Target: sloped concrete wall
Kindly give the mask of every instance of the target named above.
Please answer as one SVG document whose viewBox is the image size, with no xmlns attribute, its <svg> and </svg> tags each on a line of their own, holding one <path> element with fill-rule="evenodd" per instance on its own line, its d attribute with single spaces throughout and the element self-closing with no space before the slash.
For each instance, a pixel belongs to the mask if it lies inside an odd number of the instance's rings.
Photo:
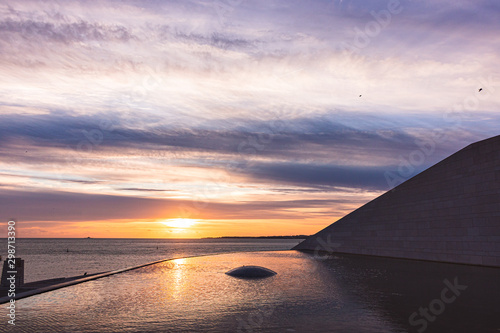
<svg viewBox="0 0 500 333">
<path fill-rule="evenodd" d="M 470 145 L 409 180 L 363 206 L 297 245 L 294 249 L 371 255 L 492 266 L 500 266 L 500 135 Z"/>
</svg>

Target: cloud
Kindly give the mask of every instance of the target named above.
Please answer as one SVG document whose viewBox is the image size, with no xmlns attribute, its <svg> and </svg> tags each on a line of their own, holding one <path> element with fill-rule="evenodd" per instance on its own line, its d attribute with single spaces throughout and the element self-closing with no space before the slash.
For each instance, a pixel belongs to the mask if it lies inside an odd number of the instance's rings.
<svg viewBox="0 0 500 333">
<path fill-rule="evenodd" d="M 164 192 L 173 191 L 171 190 L 159 189 L 141 188 L 119 188 L 116 190 L 123 191 L 131 191 L 136 192 L 134 191 L 145 192 Z"/>
<path fill-rule="evenodd" d="M 63 182 L 73 183 L 80 184 L 98 184 L 103 182 L 101 181 L 94 180 L 76 179 L 69 179 L 62 177 L 57 178 L 55 177 L 44 177 L 33 175 L 23 175 L 8 173 L 0 173 L 0 176 L 9 177 L 15 177 L 27 179 L 41 180 L 45 180 Z"/>
<path fill-rule="evenodd" d="M 325 188 L 330 187 L 359 188 L 367 190 L 388 190 L 388 185 L 383 173 L 394 168 L 394 166 L 376 167 L 343 166 L 335 165 L 323 165 L 299 163 L 256 163 L 242 170 L 242 173 L 249 174 L 256 181 L 264 183 L 280 183 L 290 185 Z"/>
<path fill-rule="evenodd" d="M 233 220 L 250 219 L 297 219 L 301 218 L 299 211 L 305 208 L 322 211 L 323 207 L 338 204 L 353 204 L 352 200 L 343 199 L 315 200 L 254 201 L 235 203 L 208 202 L 204 204 L 190 200 L 145 198 L 125 196 L 74 193 L 70 192 L 56 191 L 37 192 L 0 190 L 0 197 L 1 219 L 5 221 L 15 217 L 20 223 L 32 221 L 63 222 L 75 222 L 113 220 L 134 220 L 143 221 L 182 217 L 210 219 L 229 219 Z"/>
<path fill-rule="evenodd" d="M 399 163 L 399 158 L 419 148 L 419 142 L 428 140 L 437 132 L 452 132 L 455 137 L 453 142 L 445 141 L 436 146 L 433 156 L 423 167 L 427 167 L 471 142 L 496 134 L 496 126 L 479 125 L 481 114 L 463 118 L 460 128 L 447 123 L 440 117 L 426 117 L 360 114 L 320 113 L 308 117 L 280 118 L 271 121 L 265 120 L 237 118 L 204 122 L 201 126 L 178 126 L 163 122 L 160 118 L 134 117 L 130 118 L 112 114 L 73 115 L 68 112 L 57 111 L 49 114 L 0 114 L 0 147 L 5 161 L 33 163 L 65 163 L 72 157 L 82 162 L 92 161 L 94 156 L 101 157 L 132 154 L 154 159 L 163 155 L 179 158 L 170 162 L 178 165 L 223 168 L 227 165 L 239 165 L 241 169 L 253 161 L 265 160 L 270 169 L 263 170 L 262 176 L 280 175 L 276 168 L 284 168 L 292 174 L 300 175 L 298 168 L 303 168 L 305 172 L 324 176 L 323 181 L 327 184 L 334 185 L 330 173 L 344 173 L 343 169 L 329 170 L 327 166 L 356 170 L 359 174 L 358 179 L 368 180 L 365 173 L 380 172 L 379 168 L 387 169 Z M 320 178 L 310 178 L 316 185 L 322 182 Z M 43 149 L 51 150 L 50 154 L 40 154 Z M 369 187 L 380 186 L 370 182 Z M 492 118 L 485 112 L 482 117 Z"/>
<path fill-rule="evenodd" d="M 4 19 L 0 23 L 0 28 L 4 30 L 0 59 L 5 65 L 0 67 L 5 86 L 2 91 L 11 101 L 26 105 L 65 108 L 72 106 L 96 112 L 116 110 L 121 106 L 144 113 L 157 114 L 191 123 L 207 118 L 264 114 L 266 105 L 277 104 L 300 108 L 345 109 L 370 112 L 375 108 L 395 112 L 409 110 L 429 113 L 451 107 L 470 90 L 471 81 L 497 72 L 499 38 L 492 29 L 480 28 L 483 13 L 488 17 L 494 17 L 496 5 L 490 1 L 464 8 L 426 1 L 401 1 L 405 11 L 393 17 L 391 23 L 349 57 L 344 54 L 342 45 L 355 42 L 357 29 L 364 30 L 366 24 L 376 21 L 369 12 L 387 7 L 387 1 L 339 1 L 287 2 L 283 1 L 242 3 L 233 4 L 221 19 L 211 2 L 124 2 L 102 1 L 83 5 L 78 2 L 11 2 L 3 8 Z M 485 109 L 495 110 L 500 103 L 497 99 L 483 102 Z M 330 5 L 340 10 L 337 14 L 324 11 Z M 125 99 L 125 95 L 139 96 L 138 101 Z M 453 22 L 464 27 L 449 27 L 446 22 Z M 467 21 L 464 25 L 461 18 L 468 13 Z M 354 98 L 362 93 L 364 99 Z"/>
<path fill-rule="evenodd" d="M 181 151 L 194 151 L 212 153 L 229 154 L 242 159 L 260 156 L 272 158 L 286 158 L 292 154 L 297 157 L 304 156 L 311 158 L 331 159 L 335 158 L 335 151 L 352 150 L 353 156 L 363 153 L 370 155 L 377 155 L 388 149 L 393 150 L 408 150 L 414 146 L 415 137 L 392 126 L 386 131 L 378 129 L 386 120 L 365 115 L 335 120 L 336 116 L 326 116 L 321 114 L 306 118 L 286 119 L 275 121 L 244 119 L 229 119 L 209 122 L 199 128 L 177 127 L 157 121 L 153 123 L 144 118 L 134 118 L 130 119 L 105 114 L 87 115 L 73 115 L 62 112 L 55 112 L 50 114 L 31 115 L 4 114 L 0 116 L 0 147 L 19 142 L 25 142 L 27 146 L 54 148 L 71 148 L 76 151 L 82 144 L 94 146 L 96 151 L 107 148 L 118 149 L 128 149 L 132 147 L 141 150 L 177 149 Z M 108 127 L 103 128 L 103 121 Z"/>
<path fill-rule="evenodd" d="M 64 43 L 73 43 L 85 41 L 114 41 L 127 42 L 133 37 L 126 27 L 120 26 L 107 26 L 100 24 L 93 24 L 83 21 L 75 23 L 62 23 L 57 25 L 52 23 L 28 20 L 24 21 L 16 21 L 8 19 L 0 22 L 0 33 L 4 38 L 8 38 L 7 34 L 12 33 L 20 34 L 25 39 L 35 40 L 39 42 L 42 40 L 59 42 Z"/>
</svg>

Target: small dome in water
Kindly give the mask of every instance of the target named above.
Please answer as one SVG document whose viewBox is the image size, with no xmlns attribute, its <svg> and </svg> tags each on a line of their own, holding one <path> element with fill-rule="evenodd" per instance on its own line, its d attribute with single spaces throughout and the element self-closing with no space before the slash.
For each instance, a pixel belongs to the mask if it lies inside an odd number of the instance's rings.
<svg viewBox="0 0 500 333">
<path fill-rule="evenodd" d="M 272 276 L 277 274 L 277 273 L 269 269 L 263 267 L 257 266 L 240 266 L 242 267 L 235 268 L 225 273 L 227 274 L 234 277 L 245 278 L 263 278 Z"/>
</svg>

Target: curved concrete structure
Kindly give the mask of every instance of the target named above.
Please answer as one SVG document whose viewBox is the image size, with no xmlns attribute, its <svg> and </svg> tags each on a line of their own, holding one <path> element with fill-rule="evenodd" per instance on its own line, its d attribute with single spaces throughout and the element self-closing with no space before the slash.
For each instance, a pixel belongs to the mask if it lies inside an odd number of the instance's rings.
<svg viewBox="0 0 500 333">
<path fill-rule="evenodd" d="M 294 249 L 334 253 L 346 253 L 480 265 L 500 267 L 500 135 L 470 145 L 356 210 L 297 245 Z"/>
<path fill-rule="evenodd" d="M 277 273 L 271 270 L 264 267 L 256 266 L 242 266 L 237 268 L 236 268 L 226 272 L 226 274 L 234 277 L 243 278 L 263 278 L 273 276 L 277 274 Z"/>
</svg>

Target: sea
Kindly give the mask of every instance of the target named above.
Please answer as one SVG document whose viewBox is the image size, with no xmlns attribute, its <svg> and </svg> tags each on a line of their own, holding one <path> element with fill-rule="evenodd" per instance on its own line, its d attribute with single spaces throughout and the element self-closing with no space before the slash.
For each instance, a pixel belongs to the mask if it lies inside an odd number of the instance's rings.
<svg viewBox="0 0 500 333">
<path fill-rule="evenodd" d="M 193 256 L 235 252 L 289 250 L 303 240 L 299 239 L 275 239 L 241 238 L 189 239 L 118 239 L 88 238 L 80 239 L 70 238 L 66 239 L 58 238 L 20 238 L 16 240 L 15 256 L 24 260 L 25 269 L 24 278 L 25 283 L 49 279 L 67 277 L 110 271 L 140 265 L 159 260 Z M 0 244 L 0 254 L 3 262 L 7 257 L 7 242 L 5 238 Z"/>
<path fill-rule="evenodd" d="M 64 277 L 119 269 L 168 258 L 184 258 L 156 264 L 17 300 L 0 307 L 0 332 L 51 332 L 55 333 L 102 332 L 338 332 L 499 332 L 498 297 L 500 293 L 500 270 L 496 268 L 344 254 L 320 255 L 297 251 L 285 251 L 300 243 L 299 239 L 201 239 L 193 240 L 151 239 L 20 239 L 16 244 L 16 254 L 25 260 L 27 281 Z M 264 279 L 239 279 L 223 273 L 243 265 L 259 265 L 275 271 L 277 275 Z M 15 326 L 9 323 L 15 311 Z"/>
<path fill-rule="evenodd" d="M 156 264 L 17 300 L 14 305 L 0 305 L 0 332 L 105 333 L 144 332 L 260 332 L 264 333 L 285 332 L 366 332 L 390 333 L 437 332 L 500 332 L 498 305 L 500 270 L 495 268 L 377 257 L 335 254 L 329 256 L 297 251 L 259 251 L 231 253 L 178 259 Z M 179 243 L 164 240 L 161 244 L 179 247 L 180 252 L 196 248 L 244 249 L 284 246 L 270 241 L 221 241 L 198 241 Z M 259 265 L 275 271 L 276 275 L 263 279 L 249 279 L 235 278 L 224 273 L 243 265 Z M 135 239 L 128 244 L 115 240 L 125 248 L 141 241 Z M 15 326 L 8 323 L 12 311 L 15 311 Z M 157 249 L 152 242 L 148 240 L 150 251 Z"/>
</svg>

